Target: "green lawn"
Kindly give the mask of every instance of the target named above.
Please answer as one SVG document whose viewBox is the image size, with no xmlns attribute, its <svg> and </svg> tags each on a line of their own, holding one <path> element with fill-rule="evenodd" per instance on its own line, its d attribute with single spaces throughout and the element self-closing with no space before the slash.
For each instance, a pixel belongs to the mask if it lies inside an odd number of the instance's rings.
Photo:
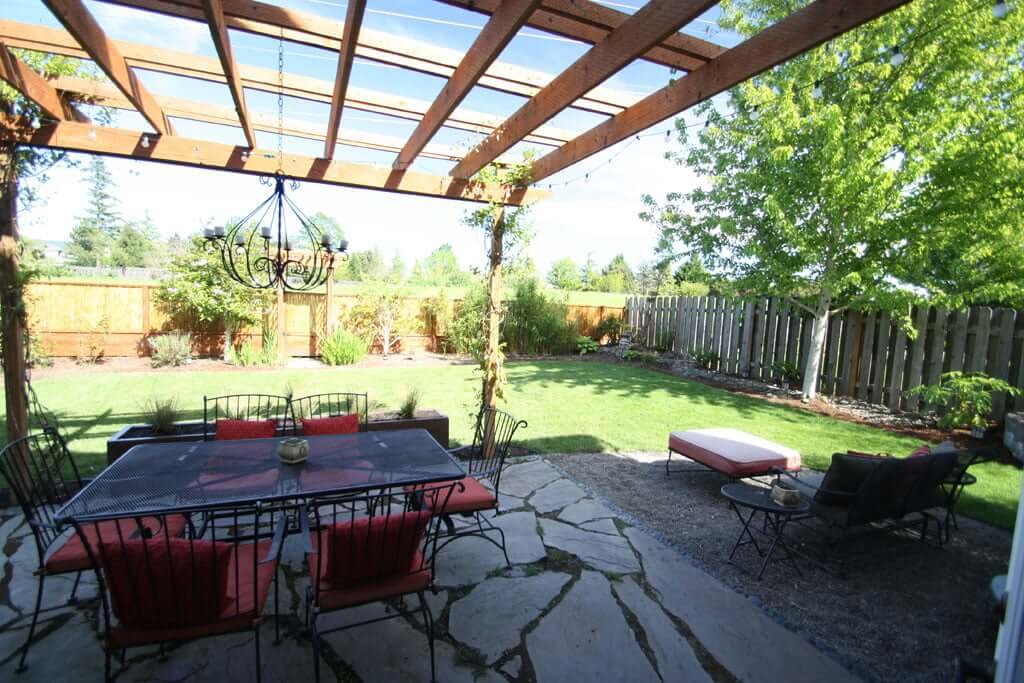
<svg viewBox="0 0 1024 683">
<path fill-rule="evenodd" d="M 536 452 L 656 451 L 665 450 L 669 431 L 714 426 L 735 427 L 800 450 L 806 465 L 825 470 L 834 451 L 850 449 L 905 454 L 920 444 L 916 440 L 731 393 L 640 368 L 594 362 L 554 361 L 509 364 L 508 410 L 529 421 L 529 427 L 518 435 L 524 445 Z M 143 421 L 143 402 L 152 397 L 175 396 L 190 418 L 201 418 L 203 395 L 255 392 L 280 393 L 290 384 L 297 396 L 325 391 L 365 390 L 379 407 L 396 407 L 409 386 L 420 388 L 422 407 L 437 408 L 451 417 L 452 440 L 465 441 L 470 435 L 470 417 L 478 399 L 479 381 L 472 365 L 453 367 L 281 370 L 260 370 L 221 372 L 106 373 L 70 375 L 37 380 L 34 384 L 44 405 L 56 412 L 72 440 L 72 449 L 95 471 L 105 460 L 105 439 L 124 424 Z M 1012 528 L 1022 472 L 1006 465 L 982 465 L 973 470 L 980 481 L 963 494 L 963 512 L 1006 528 Z"/>
</svg>

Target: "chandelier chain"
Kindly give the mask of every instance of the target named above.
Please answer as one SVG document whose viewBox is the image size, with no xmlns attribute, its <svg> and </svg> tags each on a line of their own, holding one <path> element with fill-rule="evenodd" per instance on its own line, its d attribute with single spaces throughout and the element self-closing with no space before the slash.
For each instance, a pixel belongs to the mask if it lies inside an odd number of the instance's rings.
<svg viewBox="0 0 1024 683">
<path fill-rule="evenodd" d="M 283 27 L 279 36 L 278 54 L 278 86 L 277 109 L 278 126 L 277 157 L 278 162 L 277 175 L 283 174 L 283 134 L 284 126 L 283 122 L 284 102 L 284 46 Z"/>
</svg>

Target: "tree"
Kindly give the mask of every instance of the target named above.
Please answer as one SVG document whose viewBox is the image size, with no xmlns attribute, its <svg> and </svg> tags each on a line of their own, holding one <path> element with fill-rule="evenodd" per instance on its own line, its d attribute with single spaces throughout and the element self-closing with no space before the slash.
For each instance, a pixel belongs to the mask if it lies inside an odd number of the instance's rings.
<svg viewBox="0 0 1024 683">
<path fill-rule="evenodd" d="M 73 265 L 92 266 L 114 265 L 114 251 L 123 223 L 114 199 L 111 193 L 115 185 L 102 157 L 97 156 L 91 158 L 88 168 L 88 202 L 85 214 L 77 218 L 71 232 L 67 251 Z"/>
<path fill-rule="evenodd" d="M 393 282 L 384 279 L 365 283 L 361 288 L 357 301 L 348 315 L 348 325 L 365 338 L 380 340 L 383 357 L 387 358 L 392 349 L 400 340 L 398 333 L 409 324 L 410 319 L 405 310 L 406 290 Z"/>
<path fill-rule="evenodd" d="M 570 291 L 577 291 L 582 289 L 582 284 L 579 267 L 573 259 L 569 257 L 565 257 L 553 263 L 548 275 L 547 280 L 550 285 L 555 288 Z"/>
<path fill-rule="evenodd" d="M 462 287 L 469 281 L 469 275 L 461 269 L 451 244 L 445 243 L 434 250 L 421 262 L 416 262 L 419 269 L 419 275 L 416 284 L 446 287 Z"/>
<path fill-rule="evenodd" d="M 392 259 L 389 276 L 389 280 L 396 283 L 402 283 L 405 279 L 405 264 L 397 250 Z"/>
<path fill-rule="evenodd" d="M 635 291 L 636 287 L 635 275 L 622 254 L 617 254 L 601 272 L 596 289 L 600 291 L 611 292 L 622 292 L 626 293 Z"/>
<path fill-rule="evenodd" d="M 173 259 L 168 269 L 168 275 L 161 283 L 156 292 L 157 299 L 174 315 L 190 315 L 205 323 L 223 323 L 225 330 L 224 357 L 229 355 L 233 346 L 233 334 L 239 327 L 260 323 L 271 300 L 271 293 L 265 290 L 257 290 L 238 283 L 230 277 L 217 256 L 208 251 L 203 237 L 193 237 L 186 253 Z"/>
<path fill-rule="evenodd" d="M 318 211 L 308 217 L 315 227 L 319 230 L 321 235 L 328 235 L 331 240 L 331 245 L 336 248 L 345 238 L 344 231 L 335 219 L 322 212 Z M 312 245 L 308 234 L 297 226 L 289 229 L 289 239 L 295 248 L 302 249 L 311 249 Z"/>
<path fill-rule="evenodd" d="M 580 280 L 583 291 L 594 291 L 598 289 L 600 274 L 592 254 L 588 254 L 587 260 L 580 270 Z"/>
<path fill-rule="evenodd" d="M 162 260 L 160 251 L 157 247 L 158 233 L 147 210 L 144 219 L 135 224 L 125 223 L 121 228 L 113 243 L 112 250 L 111 265 L 118 267 L 149 267 Z"/>
<path fill-rule="evenodd" d="M 709 284 L 712 280 L 712 274 L 707 270 L 697 253 L 691 253 L 688 259 L 683 261 L 676 269 L 672 275 L 676 283 L 690 282 L 691 283 L 702 283 Z"/>
<path fill-rule="evenodd" d="M 382 256 L 378 249 L 352 252 L 345 259 L 344 270 L 346 279 L 357 281 L 368 281 L 385 279 L 387 269 Z"/>
<path fill-rule="evenodd" d="M 698 255 L 715 271 L 730 276 L 741 291 L 788 296 L 815 317 L 802 394 L 816 396 L 823 343 L 830 316 L 847 304 L 904 310 L 910 294 L 906 283 L 924 285 L 930 294 L 950 294 L 950 302 L 962 295 L 962 281 L 942 293 L 935 287 L 941 255 L 964 254 L 953 261 L 985 261 L 998 271 L 1011 235 L 1021 235 L 1024 191 L 1020 184 L 1024 74 L 1019 65 L 1020 36 L 1024 34 L 1024 12 L 1015 11 L 1002 20 L 994 19 L 988 5 L 961 0 L 923 0 L 910 4 L 731 90 L 727 117 L 710 101 L 698 110 L 711 121 L 676 159 L 705 177 L 703 185 L 687 193 L 672 193 L 662 205 L 647 196 L 642 217 L 660 227 L 664 252 L 676 256 Z M 748 36 L 792 12 L 790 0 L 727 0 L 719 25 Z M 902 64 L 890 59 L 894 46 L 901 46 Z M 678 125 L 680 141 L 687 142 L 686 128 Z"/>
</svg>

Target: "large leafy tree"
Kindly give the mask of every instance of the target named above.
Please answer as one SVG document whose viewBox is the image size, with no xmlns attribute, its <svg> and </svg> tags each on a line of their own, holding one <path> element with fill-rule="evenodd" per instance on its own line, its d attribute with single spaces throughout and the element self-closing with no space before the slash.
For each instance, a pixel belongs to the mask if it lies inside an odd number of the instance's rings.
<svg viewBox="0 0 1024 683">
<path fill-rule="evenodd" d="M 636 279 L 635 275 L 622 254 L 618 254 L 602 269 L 596 290 L 608 292 L 633 292 L 636 288 Z"/>
<path fill-rule="evenodd" d="M 717 272 L 732 277 L 740 290 L 787 295 L 814 315 L 814 323 L 803 394 L 815 396 L 822 348 L 829 317 L 846 304 L 894 307 L 914 284 L 952 304 L 973 300 L 983 291 L 994 300 L 1019 290 L 1021 279 L 1024 184 L 1020 183 L 1024 87 L 1019 40 L 1024 33 L 1024 12 L 1014 11 L 1001 21 L 993 17 L 990 4 L 969 0 L 919 0 L 731 90 L 723 102 L 707 102 L 699 111 L 710 123 L 693 134 L 679 124 L 679 140 L 690 147 L 675 157 L 705 178 L 701 186 L 687 193 L 670 194 L 662 204 L 646 196 L 644 218 L 660 226 L 662 251 L 681 256 L 697 254 Z M 720 25 L 750 36 L 792 12 L 790 0 L 725 0 Z M 897 45 L 903 61 L 891 59 Z"/>
<path fill-rule="evenodd" d="M 88 201 L 86 211 L 83 215 L 77 218 L 70 235 L 67 251 L 72 264 L 85 266 L 128 265 L 116 262 L 114 256 L 115 247 L 119 239 L 123 223 L 114 194 L 117 189 L 103 158 L 97 156 L 91 158 L 87 171 L 88 183 Z M 133 241 L 136 234 L 129 235 L 129 241 Z"/>
<path fill-rule="evenodd" d="M 571 257 L 565 257 L 553 263 L 546 279 L 550 285 L 558 289 L 573 291 L 582 289 L 582 284 L 579 267 Z"/>
<path fill-rule="evenodd" d="M 458 287 L 465 286 L 469 281 L 469 274 L 460 268 L 457 257 L 451 244 L 445 243 L 434 250 L 420 263 L 417 275 L 419 284 L 447 287 Z"/>
</svg>

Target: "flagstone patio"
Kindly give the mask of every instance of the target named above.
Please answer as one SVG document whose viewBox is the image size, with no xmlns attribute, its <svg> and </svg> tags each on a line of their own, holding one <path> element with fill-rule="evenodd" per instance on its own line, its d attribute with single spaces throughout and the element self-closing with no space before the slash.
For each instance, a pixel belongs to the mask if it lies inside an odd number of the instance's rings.
<svg viewBox="0 0 1024 683">
<path fill-rule="evenodd" d="M 805 640 L 782 627 L 747 598 L 732 591 L 541 459 L 531 459 L 508 466 L 502 479 L 503 512 L 493 520 L 506 532 L 512 568 L 506 568 L 501 552 L 482 539 L 465 538 L 447 547 L 438 559 L 438 593 L 429 600 L 438 628 L 438 681 L 564 681 L 568 680 L 689 681 L 848 681 L 856 677 Z M 419 620 L 393 619 L 326 637 L 321 670 L 325 680 L 429 681 L 428 647 Z M 168 646 L 165 659 L 152 647 L 130 651 L 120 681 L 253 681 L 251 633 Z M 72 676 L 76 680 L 102 680 L 103 659 L 95 631 L 95 601 L 88 600 L 45 614 L 44 632 L 52 633 L 32 648 L 29 671 L 18 680 L 47 681 Z M 36 549 L 20 516 L 12 508 L 0 513 L 5 558 L 0 593 L 0 672 L 11 681 L 35 594 Z M 282 585 L 283 639 L 276 646 L 271 622 L 261 628 L 264 681 L 312 680 L 312 653 L 298 615 L 307 582 L 299 544 L 293 538 L 284 551 Z M 326 617 L 325 625 L 364 619 L 388 608 L 377 604 Z M 71 579 L 57 578 L 47 582 L 46 604 L 60 604 L 70 591 Z M 81 595 L 95 594 L 95 583 L 90 580 Z"/>
</svg>

